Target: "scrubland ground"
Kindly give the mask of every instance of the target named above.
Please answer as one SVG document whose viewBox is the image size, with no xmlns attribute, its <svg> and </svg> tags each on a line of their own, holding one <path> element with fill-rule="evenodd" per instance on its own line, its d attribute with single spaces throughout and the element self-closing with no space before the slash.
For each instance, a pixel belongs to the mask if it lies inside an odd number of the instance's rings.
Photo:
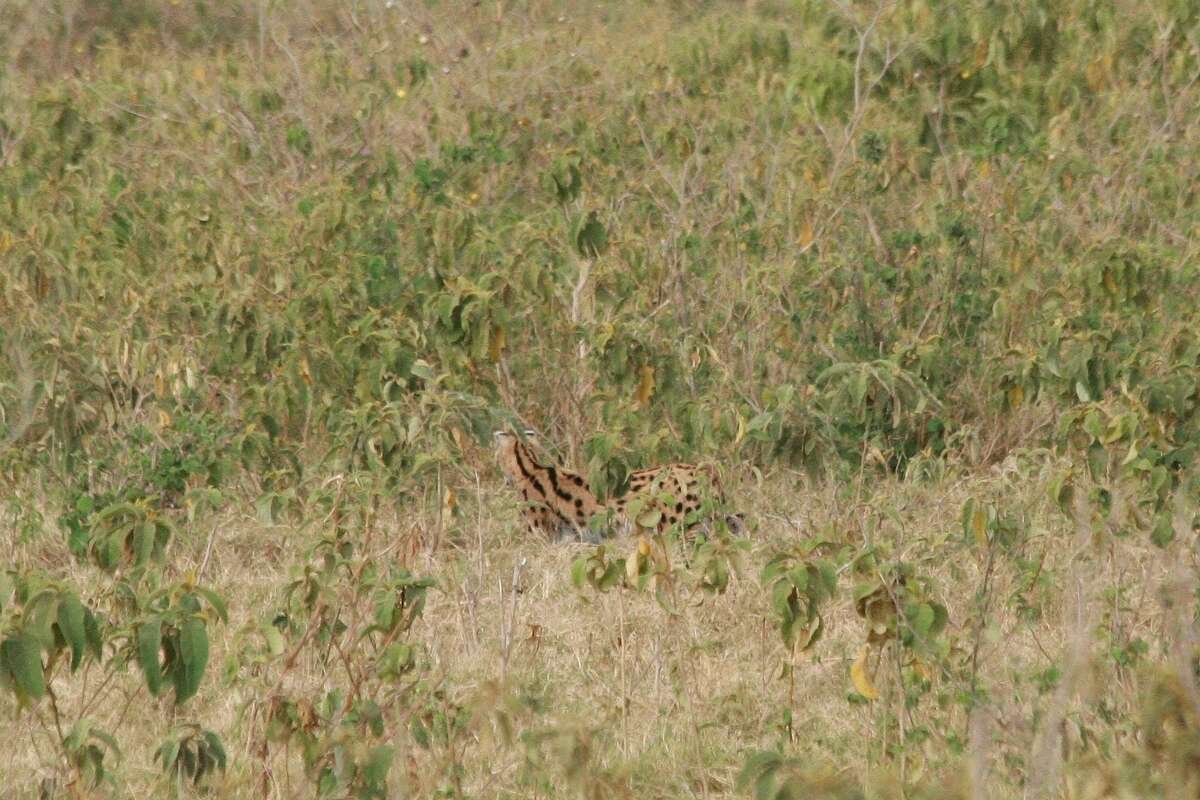
<svg viewBox="0 0 1200 800">
<path fill-rule="evenodd" d="M 403 635 L 415 650 L 410 679 L 372 687 L 387 725 L 381 735 L 360 734 L 393 748 L 392 794 L 490 796 L 733 796 L 749 756 L 764 750 L 799 759 L 803 791 L 856 797 L 850 786 L 868 786 L 880 796 L 899 796 L 902 783 L 933 796 L 1021 796 L 1023 783 L 1038 772 L 1044 736 L 1062 736 L 1054 752 L 1088 753 L 1097 734 L 1118 746 L 1122 731 L 1105 717 L 1131 714 L 1145 688 L 1136 645 L 1154 646 L 1148 657 L 1168 657 L 1175 618 L 1163 602 L 1180 568 L 1163 553 L 1117 541 L 1082 565 L 1080 553 L 1092 550 L 1013 460 L 977 475 L 947 477 L 931 483 L 880 479 L 868 485 L 819 483 L 786 472 L 739 486 L 735 495 L 752 521 L 753 534 L 722 594 L 698 588 L 698 570 L 681 562 L 682 546 L 672 547 L 671 589 L 599 591 L 572 583 L 572 562 L 595 552 L 588 544 L 553 544 L 522 530 L 514 497 L 495 482 L 465 494 L 448 521 L 392 509 L 381 513 L 345 568 L 386 573 L 400 569 L 436 578 L 420 617 Z M 5 724 L 18 747 L 8 767 L 22 790 L 33 794 L 37 778 L 56 774 L 53 716 L 86 717 L 119 736 L 127 758 L 113 769 L 128 792 L 167 787 L 148 755 L 183 722 L 196 720 L 221 735 L 229 762 L 207 790 L 220 796 L 292 796 L 313 790 L 300 746 L 266 736 L 263 714 L 274 693 L 289 698 L 297 727 L 327 725 L 322 704 L 378 662 L 378 643 L 371 638 L 304 646 L 286 669 L 273 660 L 264 630 L 289 606 L 288 590 L 312 559 L 322 524 L 268 525 L 231 511 L 213 517 L 194 540 L 175 542 L 172 559 L 177 569 L 229 600 L 229 620 L 210 632 L 210 675 L 184 713 L 148 696 L 136 666 L 117 672 L 103 702 L 81 709 L 95 696 L 84 681 L 60 688 L 56 707 L 17 714 Z M 762 566 L 776 552 L 878 552 L 880 560 L 908 562 L 950 614 L 942 651 L 897 663 L 890 644 L 867 659 L 867 682 L 880 696 L 869 703 L 849 673 L 866 641 L 866 623 L 854 610 L 853 589 L 871 570 L 840 575 L 841 592 L 821 609 L 824 636 L 807 651 L 793 656 L 783 641 Z M 960 510 L 971 499 L 1015 508 L 1026 542 L 1013 554 L 965 540 Z M 374 617 L 376 590 L 361 598 L 357 572 L 320 578 L 351 629 Z M 86 588 L 90 569 L 70 566 L 67 548 L 57 541 L 19 547 L 17 567 L 39 567 Z M 606 545 L 613 555 L 636 553 L 636 541 L 619 537 Z"/>
<path fill-rule="evenodd" d="M 1189 798 L 1200 792 L 1196 448 L 1199 444 L 1200 13 L 1193 3 L 1032 2 L 448 3 L 205 0 L 9 3 L 0 37 L 0 493 L 0 782 L 9 796 L 404 797 Z M 620 494 L 632 469 L 679 460 L 714 463 L 751 536 L 554 544 L 526 532 L 489 451 L 492 430 L 530 426 L 602 496 Z"/>
</svg>

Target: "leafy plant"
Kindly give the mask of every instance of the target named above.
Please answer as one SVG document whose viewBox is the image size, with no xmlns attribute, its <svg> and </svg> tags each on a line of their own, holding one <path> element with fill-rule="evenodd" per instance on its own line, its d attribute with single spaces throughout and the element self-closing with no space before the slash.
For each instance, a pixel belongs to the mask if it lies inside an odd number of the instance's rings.
<svg viewBox="0 0 1200 800">
<path fill-rule="evenodd" d="M 209 776 L 219 770 L 225 771 L 227 763 L 226 751 L 218 734 L 194 724 L 188 724 L 177 729 L 161 743 L 154 756 L 154 761 L 160 763 L 163 772 L 171 781 L 174 796 L 184 796 L 185 784 L 190 781 L 193 786 L 198 786 Z"/>
</svg>

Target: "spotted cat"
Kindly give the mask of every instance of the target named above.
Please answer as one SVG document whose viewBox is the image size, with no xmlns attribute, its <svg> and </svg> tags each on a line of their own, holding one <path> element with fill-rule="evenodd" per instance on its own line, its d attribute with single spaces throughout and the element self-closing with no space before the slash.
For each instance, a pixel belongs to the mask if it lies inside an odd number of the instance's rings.
<svg viewBox="0 0 1200 800">
<path fill-rule="evenodd" d="M 599 538 L 589 529 L 589 521 L 593 514 L 605 513 L 606 508 L 599 503 L 583 477 L 563 467 L 541 463 L 527 444 L 510 431 L 497 431 L 494 436 L 500 465 L 525 502 L 522 515 L 531 532 L 542 532 L 553 539 L 572 538 L 593 541 Z M 530 441 L 536 436 L 532 431 L 525 431 L 525 438 Z"/>
<path fill-rule="evenodd" d="M 716 471 L 713 467 L 679 463 L 662 465 L 637 471 L 630 475 L 628 489 L 605 504 L 599 503 L 584 477 L 566 468 L 541 463 L 527 442 L 536 443 L 536 433 L 525 430 L 523 441 L 510 431 L 499 431 L 495 434 L 499 463 L 525 502 L 523 516 L 530 531 L 542 532 L 553 538 L 575 538 L 595 542 L 600 536 L 588 525 L 593 515 L 604 514 L 617 522 L 617 528 L 626 533 L 646 530 L 646 523 L 658 534 L 680 524 L 687 539 L 692 539 L 697 528 L 710 529 L 718 510 L 705 517 L 699 515 L 706 507 L 719 509 L 725 507 L 725 497 Z M 740 514 L 723 514 L 726 524 L 735 535 L 745 534 L 745 524 Z"/>
<path fill-rule="evenodd" d="M 610 504 L 626 531 L 645 530 L 647 526 L 659 534 L 677 525 L 682 527 L 685 539 L 692 540 L 697 527 L 709 531 L 717 514 L 722 514 L 726 524 L 734 535 L 745 535 L 745 524 L 741 514 L 725 514 L 719 510 L 726 505 L 725 496 L 716 469 L 710 466 L 681 463 L 675 463 L 639 470 L 630 474 L 628 491 L 612 500 Z M 706 504 L 715 511 L 706 517 L 701 515 Z"/>
</svg>

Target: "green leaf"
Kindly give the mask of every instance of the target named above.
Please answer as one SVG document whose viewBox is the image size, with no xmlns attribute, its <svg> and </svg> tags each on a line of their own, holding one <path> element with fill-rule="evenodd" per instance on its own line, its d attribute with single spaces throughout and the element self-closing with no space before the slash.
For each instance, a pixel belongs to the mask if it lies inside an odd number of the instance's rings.
<svg viewBox="0 0 1200 800">
<path fill-rule="evenodd" d="M 120 559 L 123 548 L 124 535 L 120 532 L 116 532 L 108 536 L 102 543 L 99 557 L 100 567 L 107 569 L 113 569 L 120 563 Z"/>
<path fill-rule="evenodd" d="M 76 671 L 81 662 L 86 646 L 85 616 L 84 609 L 79 599 L 75 594 L 64 592 L 60 597 L 57 616 L 57 625 L 64 639 L 71 648 L 71 672 Z"/>
<path fill-rule="evenodd" d="M 285 646 L 284 638 L 279 630 L 272 625 L 265 625 L 263 628 L 263 633 L 267 643 L 268 651 L 272 656 L 280 656 L 284 652 Z"/>
<path fill-rule="evenodd" d="M 1108 454 L 1103 445 L 1094 442 L 1089 446 L 1086 457 L 1087 462 L 1090 474 L 1093 480 L 1099 483 L 1104 481 L 1107 476 L 1108 458 Z"/>
<path fill-rule="evenodd" d="M 136 635 L 137 645 L 138 663 L 144 674 L 148 689 L 152 696 L 156 696 L 161 692 L 162 678 L 162 673 L 160 661 L 160 654 L 162 637 L 161 630 L 162 622 L 161 618 L 156 617 L 151 620 L 138 626 Z"/>
<path fill-rule="evenodd" d="M 92 653 L 94 658 L 98 660 L 102 657 L 103 647 L 103 642 L 100 631 L 98 622 L 91 610 L 84 608 L 84 627 L 87 646 Z"/>
<path fill-rule="evenodd" d="M 384 786 L 394 758 L 394 748 L 386 745 L 380 745 L 371 749 L 363 766 L 363 776 L 369 787 L 380 787 Z"/>
<path fill-rule="evenodd" d="M 788 572 L 788 578 L 797 591 L 801 593 L 806 593 L 809 586 L 809 573 L 807 565 L 802 564 L 797 566 Z"/>
<path fill-rule="evenodd" d="M 217 768 L 223 771 L 226 769 L 227 755 L 220 738 L 214 731 L 205 731 L 203 735 L 209 751 L 215 761 Z"/>
<path fill-rule="evenodd" d="M 132 538 L 132 549 L 133 563 L 140 566 L 147 563 L 153 554 L 155 537 L 155 527 L 153 522 L 148 521 L 134 527 Z"/>
<path fill-rule="evenodd" d="M 785 619 L 794 616 L 792 607 L 792 603 L 794 596 L 794 587 L 784 580 L 778 580 L 772 586 L 772 607 L 778 617 Z"/>
<path fill-rule="evenodd" d="M 801 646 L 802 651 L 810 648 L 820 641 L 824 632 L 823 618 L 818 614 L 814 614 L 808 626 L 808 636 L 807 641 L 803 642 Z"/>
<path fill-rule="evenodd" d="M 213 590 L 203 587 L 197 586 L 193 589 L 205 598 L 222 622 L 228 622 L 227 606 L 223 598 Z"/>
<path fill-rule="evenodd" d="M 821 599 L 832 597 L 836 591 L 837 587 L 837 579 L 838 569 L 832 562 L 827 559 L 823 559 L 817 562 L 817 567 L 818 573 L 821 577 L 824 590 L 822 594 Z"/>
<path fill-rule="evenodd" d="M 410 728 L 411 734 L 418 745 L 424 749 L 428 749 L 430 745 L 430 737 L 429 732 L 418 715 L 413 715 L 411 719 Z"/>
<path fill-rule="evenodd" d="M 209 649 L 205 624 L 200 617 L 191 617 L 183 621 L 178 634 L 178 645 L 179 658 L 172 671 L 172 675 L 175 691 L 175 704 L 180 705 L 196 693 L 200 684 L 208 661 Z"/>
<path fill-rule="evenodd" d="M 580 255 L 589 258 L 596 258 L 606 251 L 608 244 L 608 235 L 605 228 L 598 218 L 597 212 L 591 211 L 588 216 L 587 221 L 582 227 L 576 237 L 576 245 Z"/>
<path fill-rule="evenodd" d="M 566 168 L 566 180 L 562 179 L 557 171 L 550 174 L 554 184 L 556 199 L 561 203 L 566 203 L 574 199 L 578 196 L 582 186 L 581 173 L 576 164 L 570 163 Z"/>
<path fill-rule="evenodd" d="M 947 608 L 940 603 L 932 602 L 928 604 L 934 613 L 934 619 L 929 628 L 928 635 L 933 636 L 939 635 L 945 628 L 949 621 L 949 616 Z"/>
<path fill-rule="evenodd" d="M 161 761 L 162 767 L 164 773 L 170 773 L 174 766 L 180 750 L 180 741 L 176 738 L 172 738 L 163 743 L 156 751 L 154 757 L 154 761 Z"/>
<path fill-rule="evenodd" d="M 775 577 L 787 569 L 790 562 L 786 555 L 780 554 L 774 556 L 765 563 L 760 573 L 760 582 L 765 584 L 773 581 Z"/>
<path fill-rule="evenodd" d="M 383 593 L 376 599 L 374 612 L 375 624 L 380 630 L 389 631 L 393 626 L 396 620 L 395 613 L 396 609 L 397 593 L 388 591 Z"/>
<path fill-rule="evenodd" d="M 432 381 L 436 379 L 436 374 L 430 364 L 423 359 L 417 359 L 413 364 L 411 368 L 411 373 L 417 377 L 421 378 L 428 381 Z"/>
<path fill-rule="evenodd" d="M 597 582 L 597 588 L 603 591 L 615 586 L 620 582 L 624 575 L 626 570 L 626 561 L 622 558 L 618 558 L 609 563 L 606 569 Z"/>
<path fill-rule="evenodd" d="M 590 557 L 586 556 L 581 556 L 573 561 L 571 568 L 571 580 L 576 589 L 582 589 L 586 582 Z"/>
<path fill-rule="evenodd" d="M 753 433 L 766 428 L 770 425 L 774 417 L 774 413 L 767 411 L 758 413 L 747 425 L 746 430 L 747 434 Z"/>
<path fill-rule="evenodd" d="M 1052 478 L 1047 487 L 1048 494 L 1052 502 L 1056 504 L 1063 513 L 1070 513 L 1070 508 L 1073 498 L 1074 487 L 1072 481 L 1072 474 L 1068 471 L 1064 471 Z"/>
<path fill-rule="evenodd" d="M 120 759 L 121 751 L 117 741 L 113 736 L 103 729 L 93 726 L 89 730 L 90 735 L 95 739 L 101 742 Z"/>
<path fill-rule="evenodd" d="M 265 525 L 272 525 L 275 521 L 275 503 L 277 496 L 275 493 L 265 493 L 255 500 L 256 519 L 261 523 Z"/>
<path fill-rule="evenodd" d="M 14 583 L 8 572 L 0 572 L 0 613 L 4 610 L 5 605 L 11 596 L 14 588 Z"/>
<path fill-rule="evenodd" d="M 1175 538 L 1174 528 L 1169 514 L 1159 514 L 1156 519 L 1151 534 L 1151 541 L 1156 547 L 1164 548 L 1170 544 Z"/>
<path fill-rule="evenodd" d="M 23 633 L 6 639 L 0 646 L 0 668 L 6 669 L 12 676 L 19 691 L 28 697 L 37 700 L 44 696 L 46 689 L 39 647 L 35 639 Z"/>
<path fill-rule="evenodd" d="M 325 797 L 331 795 L 337 787 L 338 783 L 338 777 L 329 766 L 322 769 L 318 779 L 317 788 L 317 797 Z"/>
<path fill-rule="evenodd" d="M 141 513 L 136 505 L 129 502 L 120 502 L 108 506 L 96 515 L 94 522 L 98 523 L 106 521 L 118 515 L 129 515 L 135 517 L 140 517 Z"/>
<path fill-rule="evenodd" d="M 23 635 L 32 637 L 41 650 L 51 651 L 55 648 L 56 642 L 53 627 L 57 619 L 57 610 L 59 603 L 59 592 L 51 588 L 43 588 L 27 601 L 24 613 Z"/>
<path fill-rule="evenodd" d="M 923 637 L 928 635 L 935 621 L 935 613 L 933 608 L 928 604 L 921 604 L 914 609 L 909 619 L 910 624 L 913 630 Z"/>
</svg>

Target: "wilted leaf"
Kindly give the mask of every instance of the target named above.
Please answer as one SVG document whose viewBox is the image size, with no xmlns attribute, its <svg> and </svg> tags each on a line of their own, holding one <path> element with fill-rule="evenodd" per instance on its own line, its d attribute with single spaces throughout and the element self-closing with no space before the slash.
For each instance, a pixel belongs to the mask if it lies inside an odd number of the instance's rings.
<svg viewBox="0 0 1200 800">
<path fill-rule="evenodd" d="M 639 370 L 639 383 L 635 394 L 635 398 L 638 404 L 644 408 L 648 405 L 655 388 L 655 371 L 653 366 L 647 365 L 642 365 Z"/>
<path fill-rule="evenodd" d="M 987 509 L 982 505 L 972 500 L 967 502 L 971 505 L 969 512 L 969 531 L 978 546 L 983 547 L 988 546 L 987 523 Z"/>
<path fill-rule="evenodd" d="M 638 514 L 636 518 L 637 525 L 646 529 L 656 529 L 660 523 L 663 516 L 661 511 L 656 509 L 652 509 Z"/>
<path fill-rule="evenodd" d="M 868 667 L 869 645 L 864 644 L 861 648 L 857 657 L 850 668 L 850 674 L 853 686 L 858 693 L 869 700 L 877 700 L 880 694 L 872 682 Z"/>
<path fill-rule="evenodd" d="M 807 249 L 814 242 L 814 231 L 810 220 L 806 219 L 802 224 L 798 238 L 798 243 L 801 250 Z"/>
</svg>

